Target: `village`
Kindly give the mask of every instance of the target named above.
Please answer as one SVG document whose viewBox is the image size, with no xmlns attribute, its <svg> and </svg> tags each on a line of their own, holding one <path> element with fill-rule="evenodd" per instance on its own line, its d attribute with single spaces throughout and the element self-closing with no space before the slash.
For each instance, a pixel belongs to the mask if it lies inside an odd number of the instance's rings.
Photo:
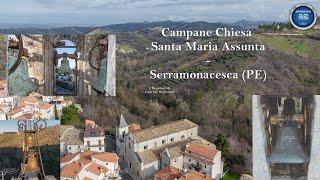
<svg viewBox="0 0 320 180">
<path fill-rule="evenodd" d="M 158 180 L 191 179 L 221 179 L 223 175 L 223 159 L 221 151 L 217 149 L 215 145 L 208 141 L 198 136 L 198 125 L 186 119 L 179 120 L 145 129 L 141 129 L 140 125 L 135 123 L 128 124 L 122 114 L 117 118 L 116 136 L 109 135 L 93 120 L 89 119 L 85 119 L 85 128 L 79 128 L 69 125 L 62 125 L 60 133 L 60 156 L 61 180 L 80 179 L 154 179 Z"/>
<path fill-rule="evenodd" d="M 72 104 L 72 100 L 67 100 L 62 96 L 38 96 L 40 97 L 32 96 L 21 97 L 17 96 L 10 96 L 6 97 L 0 98 L 0 120 L 32 120 L 36 119 L 40 120 L 58 120 L 61 115 L 63 108 L 68 106 Z"/>
</svg>

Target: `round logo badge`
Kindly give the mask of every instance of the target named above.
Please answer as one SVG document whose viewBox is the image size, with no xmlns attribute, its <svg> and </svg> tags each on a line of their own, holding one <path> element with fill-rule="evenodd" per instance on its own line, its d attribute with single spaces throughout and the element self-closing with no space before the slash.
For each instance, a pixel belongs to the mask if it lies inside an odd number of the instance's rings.
<svg viewBox="0 0 320 180">
<path fill-rule="evenodd" d="M 316 23 L 317 19 L 317 15 L 315 10 L 311 5 L 307 4 L 299 4 L 292 8 L 290 15 L 290 21 L 293 26 L 298 29 L 302 30 L 306 30 L 311 28 Z"/>
</svg>

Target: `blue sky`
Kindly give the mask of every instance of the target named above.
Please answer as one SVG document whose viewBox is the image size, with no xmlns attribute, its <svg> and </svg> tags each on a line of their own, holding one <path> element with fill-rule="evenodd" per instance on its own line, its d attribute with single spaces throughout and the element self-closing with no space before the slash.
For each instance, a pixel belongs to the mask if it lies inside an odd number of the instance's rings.
<svg viewBox="0 0 320 180">
<path fill-rule="evenodd" d="M 300 1 L 296 0 L 10 0 L 10 1 L 1 1 L 0 24 L 29 24 L 74 25 L 100 25 L 119 24 L 129 22 L 158 21 L 170 20 L 175 21 L 183 21 L 232 22 L 244 19 L 249 20 L 284 21 L 288 20 L 288 13 L 291 8 Z M 320 0 L 307 0 L 303 2 L 308 2 L 318 9 L 320 8 Z"/>
<path fill-rule="evenodd" d="M 19 121 L 13 120 L 4 120 L 0 121 L 0 132 L 16 132 L 18 131 L 17 122 Z M 60 124 L 58 120 L 47 120 L 47 126 L 51 126 L 55 125 Z"/>
</svg>

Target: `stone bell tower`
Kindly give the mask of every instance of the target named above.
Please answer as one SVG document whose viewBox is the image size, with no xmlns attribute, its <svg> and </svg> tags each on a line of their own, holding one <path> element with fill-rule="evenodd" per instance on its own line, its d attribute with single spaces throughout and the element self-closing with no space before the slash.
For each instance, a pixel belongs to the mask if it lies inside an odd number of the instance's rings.
<svg viewBox="0 0 320 180">
<path fill-rule="evenodd" d="M 28 180 L 33 179 L 45 179 L 45 174 L 42 162 L 42 159 L 37 136 L 38 132 L 46 128 L 47 124 L 46 125 L 46 121 L 42 120 L 35 121 L 33 120 L 19 120 L 18 123 L 18 130 L 23 133 L 24 133 L 23 152 L 23 160 L 21 164 L 21 170 L 18 179 L 24 179 Z"/>
</svg>

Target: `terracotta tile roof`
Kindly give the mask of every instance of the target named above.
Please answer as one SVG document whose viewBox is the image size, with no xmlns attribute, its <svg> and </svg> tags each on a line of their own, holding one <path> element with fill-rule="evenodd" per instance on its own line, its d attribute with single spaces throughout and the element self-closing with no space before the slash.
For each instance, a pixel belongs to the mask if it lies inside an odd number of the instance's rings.
<svg viewBox="0 0 320 180">
<path fill-rule="evenodd" d="M 54 105 L 52 104 L 46 103 L 42 103 L 37 107 L 40 109 L 47 110 L 54 107 Z"/>
<path fill-rule="evenodd" d="M 86 126 L 84 134 L 84 137 L 95 137 L 104 136 L 105 134 L 104 130 L 102 130 L 104 129 L 96 126 L 95 127 L 87 126 Z"/>
<path fill-rule="evenodd" d="M 0 108 L 8 108 L 9 106 L 10 105 L 4 104 L 0 104 Z"/>
<path fill-rule="evenodd" d="M 92 156 L 92 158 L 98 159 L 105 162 L 113 162 L 113 163 L 117 162 L 119 158 L 117 154 L 115 153 L 104 152 L 102 153 L 98 153 Z"/>
<path fill-rule="evenodd" d="M 218 151 L 218 150 L 213 147 L 210 147 L 205 145 L 194 143 L 187 145 L 186 150 L 186 152 L 190 152 L 189 151 L 198 155 L 205 157 L 209 159 L 213 159 L 214 158 Z"/>
<path fill-rule="evenodd" d="M 193 171 L 189 172 L 180 177 L 179 180 L 210 180 L 212 179 L 208 176 L 203 175 L 202 173 L 196 171 Z"/>
<path fill-rule="evenodd" d="M 32 103 L 34 103 L 38 102 L 37 98 L 34 96 L 24 96 L 26 97 L 21 97 L 20 100 L 21 101 Z"/>
<path fill-rule="evenodd" d="M 15 108 L 11 111 L 7 113 L 9 115 L 7 116 L 11 116 L 18 113 L 22 111 L 22 107 L 19 107 Z"/>
<path fill-rule="evenodd" d="M 81 152 L 80 155 L 80 160 L 83 164 L 87 164 L 93 161 L 91 159 L 91 156 L 97 153 L 90 151 L 83 151 L 85 152 Z"/>
<path fill-rule="evenodd" d="M 148 140 L 157 138 L 163 136 L 178 132 L 192 128 L 197 127 L 199 126 L 196 124 L 186 119 L 181 120 L 177 121 L 176 121 L 165 124 L 158 126 L 156 126 L 138 131 L 132 133 L 132 137 L 134 141 L 138 142 L 142 142 Z"/>
<path fill-rule="evenodd" d="M 60 174 L 61 174 L 61 177 L 75 178 L 80 171 L 81 170 L 81 166 L 80 163 L 72 162 L 74 163 L 71 163 L 63 167 Z"/>
<path fill-rule="evenodd" d="M 73 154 L 69 154 L 61 158 L 60 161 L 61 163 L 65 163 L 70 161 L 80 153 L 75 153 Z"/>
<path fill-rule="evenodd" d="M 183 156 L 183 153 L 180 146 L 176 146 L 174 147 L 168 149 L 168 150 L 171 158 L 175 158 L 181 156 Z"/>
<path fill-rule="evenodd" d="M 25 113 L 27 114 L 23 114 L 15 118 L 15 119 L 20 120 L 28 120 L 33 119 L 33 114 L 29 113 Z"/>
<path fill-rule="evenodd" d="M 86 177 L 82 180 L 94 180 L 88 177 Z"/>
<path fill-rule="evenodd" d="M 183 172 L 177 168 L 170 166 L 169 166 L 155 173 L 154 176 L 156 180 L 174 180 L 182 176 L 183 174 Z"/>
<path fill-rule="evenodd" d="M 129 132 L 133 132 L 141 129 L 139 124 L 133 123 L 132 123 L 128 125 L 128 130 Z"/>
<path fill-rule="evenodd" d="M 86 119 L 85 121 L 85 125 L 88 126 L 88 125 L 93 126 L 97 125 L 96 124 L 95 121 L 90 119 Z"/>
<path fill-rule="evenodd" d="M 99 175 L 102 173 L 107 173 L 108 171 L 109 170 L 105 168 L 101 166 L 100 166 L 97 164 L 93 162 L 94 163 L 92 163 L 85 169 L 87 170 L 94 174 Z"/>
<path fill-rule="evenodd" d="M 158 160 L 159 157 L 158 156 L 156 152 L 152 150 L 145 150 L 147 151 L 140 152 L 136 152 L 136 154 L 140 162 L 147 164 Z"/>
</svg>

